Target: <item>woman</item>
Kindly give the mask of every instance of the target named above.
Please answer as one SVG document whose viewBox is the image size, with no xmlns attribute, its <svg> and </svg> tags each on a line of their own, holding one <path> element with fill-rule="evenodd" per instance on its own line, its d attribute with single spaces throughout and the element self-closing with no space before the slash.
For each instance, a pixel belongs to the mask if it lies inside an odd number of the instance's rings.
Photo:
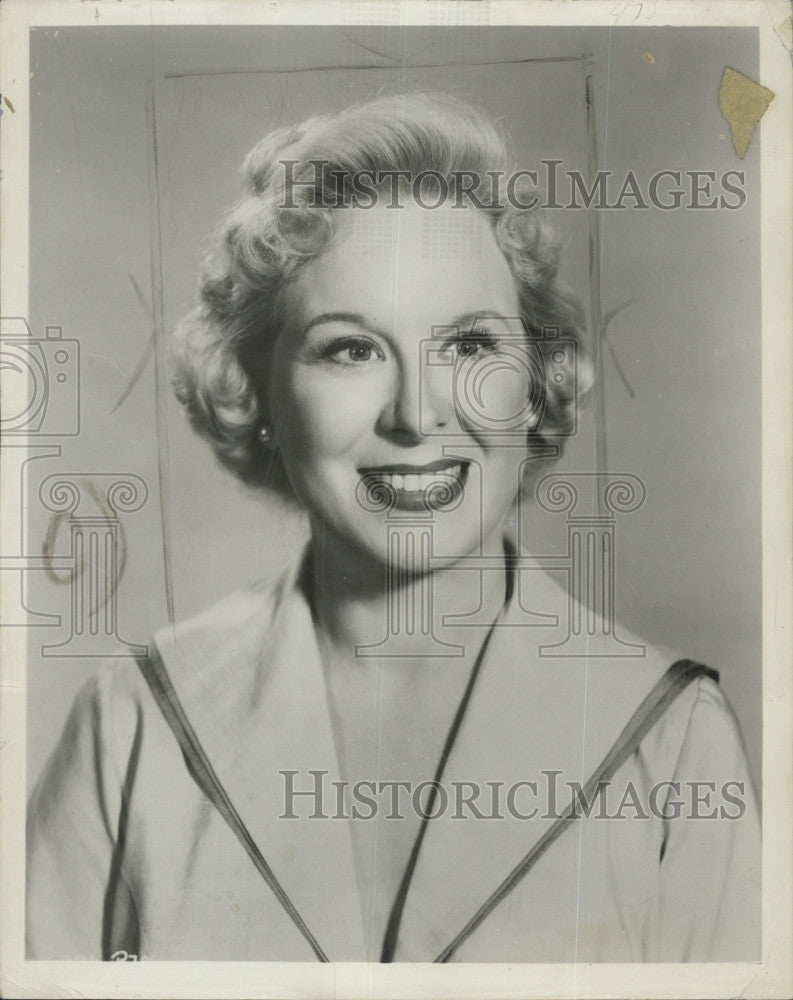
<svg viewBox="0 0 793 1000">
<path fill-rule="evenodd" d="M 303 505 L 311 526 L 311 544 L 284 578 L 235 595 L 196 619 L 157 634 L 154 653 L 139 672 L 113 666 L 83 691 L 31 803 L 28 866 L 29 957 L 374 961 L 671 961 L 756 959 L 759 939 L 759 840 L 751 783 L 736 723 L 709 671 L 648 646 L 641 657 L 614 657 L 592 629 L 586 656 L 545 656 L 567 617 L 568 595 L 515 549 L 513 525 L 519 491 L 569 423 L 588 370 L 576 306 L 557 286 L 557 244 L 520 187 L 510 183 L 505 140 L 477 110 L 442 95 L 408 95 L 378 101 L 270 134 L 247 158 L 245 196 L 226 221 L 202 281 L 200 304 L 177 331 L 174 349 L 177 394 L 223 463 L 246 481 Z"/>
</svg>

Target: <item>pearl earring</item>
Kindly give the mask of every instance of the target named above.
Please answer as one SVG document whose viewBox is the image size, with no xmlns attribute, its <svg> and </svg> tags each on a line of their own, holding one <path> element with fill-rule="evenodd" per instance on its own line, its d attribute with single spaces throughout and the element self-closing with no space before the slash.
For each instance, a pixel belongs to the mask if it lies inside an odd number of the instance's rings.
<svg viewBox="0 0 793 1000">
<path fill-rule="evenodd" d="M 262 425 L 258 431 L 258 437 L 260 442 L 264 445 L 269 445 L 272 441 L 272 428 L 268 425 Z"/>
</svg>

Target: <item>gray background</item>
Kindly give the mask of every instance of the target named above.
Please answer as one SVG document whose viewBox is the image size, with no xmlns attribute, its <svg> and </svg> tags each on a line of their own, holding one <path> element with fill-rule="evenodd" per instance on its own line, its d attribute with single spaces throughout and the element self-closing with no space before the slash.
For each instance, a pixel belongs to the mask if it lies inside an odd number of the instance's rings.
<svg viewBox="0 0 793 1000">
<path fill-rule="evenodd" d="M 192 437 L 156 375 L 153 355 L 126 401 L 118 405 L 157 325 L 166 332 L 191 298 L 206 236 L 238 192 L 237 168 L 246 150 L 271 127 L 319 111 L 340 108 L 380 91 L 443 88 L 480 101 L 509 126 L 526 166 L 554 157 L 583 170 L 586 152 L 583 63 L 548 60 L 591 55 L 600 164 L 620 177 L 630 168 L 642 179 L 661 169 L 745 170 L 748 202 L 740 211 L 601 212 L 602 312 L 632 302 L 609 326 L 609 337 L 630 385 L 629 394 L 609 357 L 605 362 L 608 468 L 641 476 L 649 493 L 644 507 L 618 520 L 617 615 L 635 632 L 717 667 L 741 722 L 755 774 L 759 778 L 761 724 L 759 139 L 739 162 L 716 103 L 725 64 L 757 79 L 758 47 L 755 29 L 321 28 L 195 28 L 35 29 L 31 35 L 31 324 L 37 337 L 52 323 L 80 341 L 82 353 L 81 434 L 61 441 L 63 457 L 29 465 L 27 532 L 31 554 L 39 551 L 50 520 L 35 499 L 39 481 L 53 472 L 133 472 L 151 487 L 147 506 L 123 520 L 129 558 L 119 589 L 120 634 L 143 643 L 172 613 L 181 618 L 253 579 L 273 575 L 291 558 L 305 530 L 300 516 L 245 490 L 217 468 L 206 446 Z M 64 639 L 65 628 L 30 628 L 28 778 L 34 781 L 59 732 L 74 693 L 99 660 L 39 657 L 40 644 Z M 587 212 L 558 213 L 556 220 L 568 241 L 564 278 L 588 301 Z M 565 522 L 527 505 L 523 518 L 536 552 L 561 552 L 565 541 Z M 68 618 L 68 587 L 29 572 L 28 606 Z M 561 467 L 587 471 L 593 467 L 592 411 Z M 68 552 L 68 533 L 60 532 L 57 551 Z"/>
</svg>

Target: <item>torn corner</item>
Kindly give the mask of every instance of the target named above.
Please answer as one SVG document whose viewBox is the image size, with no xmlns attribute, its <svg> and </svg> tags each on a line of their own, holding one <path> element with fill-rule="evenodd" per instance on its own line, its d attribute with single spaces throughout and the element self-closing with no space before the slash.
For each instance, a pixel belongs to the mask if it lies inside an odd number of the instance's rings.
<svg viewBox="0 0 793 1000">
<path fill-rule="evenodd" d="M 773 92 L 750 78 L 725 66 L 718 95 L 718 106 L 723 116 L 729 124 L 733 145 L 738 156 L 743 159 L 748 150 L 757 124 L 760 120 L 775 96 Z"/>
</svg>

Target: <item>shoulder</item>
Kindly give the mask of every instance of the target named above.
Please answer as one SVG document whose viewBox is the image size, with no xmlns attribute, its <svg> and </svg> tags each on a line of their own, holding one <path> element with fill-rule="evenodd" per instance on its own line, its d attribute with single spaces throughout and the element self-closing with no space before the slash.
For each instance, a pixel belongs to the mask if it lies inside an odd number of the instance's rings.
<svg viewBox="0 0 793 1000">
<path fill-rule="evenodd" d="M 100 662 L 92 676 L 83 684 L 75 698 L 70 718 L 96 719 L 111 717 L 118 723 L 131 713 L 145 708 L 150 700 L 149 688 L 144 676 L 146 664 L 163 648 L 193 645 L 205 651 L 212 646 L 230 642 L 237 644 L 254 634 L 258 637 L 270 628 L 289 584 L 289 578 L 293 571 L 287 570 L 274 579 L 261 581 L 229 594 L 194 616 L 163 627 L 155 632 L 149 655 L 144 657 L 112 656 Z"/>
<path fill-rule="evenodd" d="M 80 761 L 83 773 L 113 778 L 120 783 L 133 746 L 144 728 L 156 728 L 159 712 L 141 670 L 141 660 L 120 656 L 102 661 L 76 694 L 59 741 L 51 755 L 45 773 L 56 782 Z"/>
<path fill-rule="evenodd" d="M 689 684 L 673 701 L 644 740 L 640 753 L 649 772 L 660 780 L 673 777 L 683 781 L 712 781 L 723 777 L 752 782 L 742 735 L 736 716 L 727 698 L 715 680 L 705 674 Z"/>
<path fill-rule="evenodd" d="M 570 595 L 561 582 L 545 574 L 543 581 L 547 603 L 555 610 L 566 606 L 559 618 L 558 633 L 563 642 L 547 645 L 540 655 L 564 661 L 565 648 L 570 647 L 569 662 L 579 664 L 594 685 L 594 695 L 611 692 L 617 704 L 621 701 L 620 692 L 625 691 L 638 708 L 638 697 L 644 698 L 676 663 L 694 663 L 684 651 L 669 643 L 651 642 L 619 620 L 606 620 L 601 614 Z M 709 672 L 695 678 L 679 692 L 659 721 L 662 726 L 682 740 L 696 709 L 693 725 L 697 729 L 718 727 L 723 730 L 737 726 L 733 712 L 718 683 L 718 671 L 709 664 L 702 664 Z M 580 649 L 569 639 L 580 632 Z M 605 696 L 602 703 L 605 710 L 609 703 Z"/>
<path fill-rule="evenodd" d="M 193 651 L 191 666 L 198 670 L 202 663 L 222 664 L 228 659 L 239 661 L 243 647 L 259 647 L 274 617 L 288 577 L 288 572 L 275 580 L 259 583 L 230 595 L 191 619 L 157 631 L 148 657 L 114 656 L 100 662 L 91 676 L 77 692 L 67 717 L 63 732 L 47 766 L 47 772 L 53 781 L 82 758 L 85 772 L 99 768 L 109 778 L 113 772 L 120 781 L 135 746 L 145 734 L 148 743 L 160 737 L 170 741 L 167 724 L 151 686 L 153 665 L 165 650 L 171 658 L 177 653 Z M 212 656 L 212 650 L 225 649 L 225 656 Z M 98 763 L 89 767 L 89 759 Z"/>
<path fill-rule="evenodd" d="M 108 838 L 112 841 L 119 811 L 121 790 L 124 786 L 130 760 L 148 718 L 157 726 L 155 706 L 135 659 L 127 657 L 103 661 L 75 696 L 62 731 L 31 793 L 28 812 L 29 834 L 51 828 L 56 831 L 79 817 L 85 829 L 103 827 Z"/>
<path fill-rule="evenodd" d="M 295 658 L 305 656 L 305 637 L 312 627 L 311 612 L 300 585 L 301 560 L 273 581 L 236 592 L 194 618 L 165 628 L 156 633 L 150 655 L 141 665 L 142 673 L 161 712 L 172 726 L 179 719 L 187 719 L 203 741 L 211 741 L 209 734 L 238 731 L 244 720 L 250 719 L 263 699 L 268 699 L 278 664 L 294 665 Z"/>
<path fill-rule="evenodd" d="M 258 655 L 272 630 L 285 599 L 294 589 L 301 565 L 296 563 L 277 577 L 234 592 L 195 616 L 164 628 L 155 633 L 154 640 L 155 653 L 171 668 L 189 663 L 193 671 L 200 664 L 220 664 L 228 661 L 245 662 Z"/>
<path fill-rule="evenodd" d="M 707 677 L 702 677 L 694 687 L 686 727 L 680 742 L 680 752 L 678 758 L 678 770 L 725 772 L 748 772 L 743 736 L 736 716 L 725 694 L 715 682 Z"/>
</svg>

